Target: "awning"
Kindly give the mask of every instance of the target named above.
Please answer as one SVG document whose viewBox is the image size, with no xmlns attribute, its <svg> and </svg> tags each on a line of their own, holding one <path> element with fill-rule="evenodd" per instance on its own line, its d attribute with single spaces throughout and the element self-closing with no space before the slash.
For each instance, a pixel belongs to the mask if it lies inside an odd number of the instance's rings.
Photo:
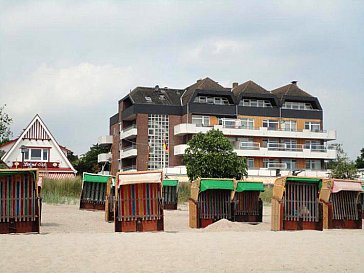
<svg viewBox="0 0 364 273">
<path fill-rule="evenodd" d="M 360 182 L 350 181 L 342 181 L 334 180 L 332 191 L 332 193 L 336 193 L 340 191 L 356 191 L 361 192 L 363 191 L 362 186 Z"/>
<path fill-rule="evenodd" d="M 130 173 L 127 172 L 119 174 L 118 179 L 118 185 L 138 184 L 143 183 L 162 183 L 162 173 L 160 172 L 152 172 L 140 173 L 138 172 L 134 173 Z"/>
<path fill-rule="evenodd" d="M 320 183 L 322 179 L 318 178 L 301 177 L 288 177 L 287 176 L 286 181 L 289 181 L 302 182 L 307 183 Z"/>
<path fill-rule="evenodd" d="M 164 181 L 163 179 L 163 186 L 171 186 L 176 187 L 178 184 L 178 180 L 169 179 L 165 179 Z"/>
<path fill-rule="evenodd" d="M 229 190 L 233 191 L 234 189 L 234 183 L 232 179 L 208 179 L 201 179 L 200 184 L 200 191 L 202 192 L 208 190 L 214 189 Z"/>
<path fill-rule="evenodd" d="M 83 181 L 86 182 L 106 183 L 110 178 L 112 176 L 108 175 L 104 175 L 88 173 L 83 173 Z"/>
<path fill-rule="evenodd" d="M 263 183 L 259 182 L 238 182 L 236 190 L 236 192 L 251 191 L 264 191 L 264 187 Z"/>
</svg>

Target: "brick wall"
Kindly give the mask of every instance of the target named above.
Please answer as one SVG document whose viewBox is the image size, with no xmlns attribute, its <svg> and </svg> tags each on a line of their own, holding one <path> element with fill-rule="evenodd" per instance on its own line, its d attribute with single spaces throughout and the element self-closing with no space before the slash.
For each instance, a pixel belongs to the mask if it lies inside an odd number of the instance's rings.
<svg viewBox="0 0 364 273">
<path fill-rule="evenodd" d="M 114 136 L 113 137 L 113 141 L 111 150 L 112 154 L 111 170 L 111 174 L 113 175 L 117 175 L 116 174 L 119 169 L 119 163 L 120 153 L 119 148 L 120 138 L 119 123 L 116 123 L 110 127 L 110 135 Z"/>
<path fill-rule="evenodd" d="M 148 168 L 149 151 L 148 146 L 148 114 L 143 114 L 139 113 L 136 118 L 137 130 L 138 131 L 136 140 L 137 144 L 137 170 L 142 171 L 147 170 Z"/>
</svg>

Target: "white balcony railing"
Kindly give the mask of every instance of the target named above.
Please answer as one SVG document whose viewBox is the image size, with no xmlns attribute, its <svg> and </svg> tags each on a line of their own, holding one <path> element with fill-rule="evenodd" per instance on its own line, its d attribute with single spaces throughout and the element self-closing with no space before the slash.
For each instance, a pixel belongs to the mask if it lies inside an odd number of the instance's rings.
<svg viewBox="0 0 364 273">
<path fill-rule="evenodd" d="M 99 154 L 98 157 L 98 163 L 100 163 L 111 162 L 112 156 L 112 154 L 110 153 L 101 153 L 103 154 Z"/>
<path fill-rule="evenodd" d="M 328 149 L 327 147 L 325 153 L 322 148 L 319 150 L 311 148 L 312 149 L 304 149 L 304 147 L 299 145 L 289 145 L 285 146 L 281 145 L 274 145 L 270 148 L 266 147 L 260 147 L 259 143 L 253 142 L 240 142 L 234 149 L 238 156 L 249 157 L 265 157 L 288 158 L 298 158 L 321 159 L 335 159 L 338 152 L 334 149 Z M 188 145 L 186 144 L 181 144 L 174 147 L 174 155 L 183 155 Z"/>
<path fill-rule="evenodd" d="M 128 127 L 121 130 L 120 135 L 120 139 L 124 139 L 133 138 L 137 135 L 137 129 L 135 124 L 133 125 L 132 125 Z"/>
<path fill-rule="evenodd" d="M 293 138 L 308 139 L 321 139 L 327 141 L 336 139 L 336 130 L 314 131 L 304 129 L 300 131 L 291 129 L 277 129 L 262 127 L 254 129 L 247 125 L 241 124 L 239 125 L 240 120 L 233 120 L 237 122 L 235 126 L 231 119 L 229 122 L 223 122 L 222 125 L 217 125 L 206 127 L 198 126 L 195 124 L 187 123 L 179 124 L 174 127 L 174 135 L 178 136 L 188 134 L 206 133 L 208 131 L 213 128 L 222 131 L 224 135 L 234 136 L 261 137 Z"/>
<path fill-rule="evenodd" d="M 113 136 L 109 135 L 105 135 L 107 136 L 102 136 L 98 137 L 98 145 L 112 145 L 113 141 Z"/>
<path fill-rule="evenodd" d="M 126 147 L 122 149 L 120 157 L 121 157 L 121 159 L 133 157 L 136 157 L 137 155 L 137 147 L 136 145 L 132 145 L 127 147 Z"/>
</svg>

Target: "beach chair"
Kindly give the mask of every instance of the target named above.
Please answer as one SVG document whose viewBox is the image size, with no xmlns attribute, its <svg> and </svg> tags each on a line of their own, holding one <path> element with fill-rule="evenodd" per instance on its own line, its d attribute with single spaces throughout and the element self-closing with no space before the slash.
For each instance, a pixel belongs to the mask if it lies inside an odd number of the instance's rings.
<svg viewBox="0 0 364 273">
<path fill-rule="evenodd" d="M 167 210 L 175 210 L 177 209 L 178 197 L 178 180 L 168 179 L 164 179 L 163 181 L 163 185 L 162 189 L 163 193 L 163 208 Z"/>
<path fill-rule="evenodd" d="M 320 192 L 320 199 L 323 203 L 324 229 L 362 229 L 362 206 L 360 202 L 360 196 L 363 191 L 360 181 L 336 179 L 329 179 L 327 190 Z"/>
<path fill-rule="evenodd" d="M 162 200 L 162 171 L 145 171 L 143 172 L 125 172 L 117 173 L 117 178 L 115 188 L 116 191 L 114 213 L 115 232 L 156 231 L 163 231 L 164 229 L 163 207 Z"/>
<path fill-rule="evenodd" d="M 272 201 L 272 219 L 271 223 L 273 231 L 284 230 L 323 230 L 323 209 L 322 204 L 319 200 L 320 191 L 322 187 L 326 187 L 326 180 L 318 178 L 302 177 L 293 176 L 291 177 L 285 177 L 277 178 L 274 183 Z"/>
<path fill-rule="evenodd" d="M 105 202 L 106 186 L 108 181 L 112 179 L 112 176 L 108 175 L 95 174 L 91 173 L 86 173 L 86 171 L 83 175 L 82 187 L 80 197 L 80 209 L 93 210 L 105 210 Z"/>
<path fill-rule="evenodd" d="M 264 187 L 263 182 L 239 181 L 237 181 L 233 201 L 233 220 L 237 222 L 262 222 L 263 208 L 263 204 L 261 199 L 259 198 L 260 192 L 264 191 Z"/>
<path fill-rule="evenodd" d="M 106 186 L 105 208 L 105 218 L 106 222 L 113 222 L 114 220 L 114 212 L 115 192 L 115 179 L 113 176 L 112 179 L 109 179 Z"/>
<path fill-rule="evenodd" d="M 234 190 L 234 179 L 206 178 L 199 178 L 191 183 L 191 196 L 189 200 L 189 226 L 192 228 L 203 228 L 221 219 L 225 219 L 232 220 L 232 207 L 231 203 Z"/>
<path fill-rule="evenodd" d="M 24 233 L 33 232 L 40 233 L 40 196 L 38 190 L 38 169 L 0 169 L 0 234 L 9 233 Z"/>
</svg>

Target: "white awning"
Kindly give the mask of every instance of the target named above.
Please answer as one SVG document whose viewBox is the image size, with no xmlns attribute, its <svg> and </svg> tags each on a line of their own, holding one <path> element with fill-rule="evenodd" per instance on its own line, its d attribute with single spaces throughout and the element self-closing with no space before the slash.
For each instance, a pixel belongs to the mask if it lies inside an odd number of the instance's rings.
<svg viewBox="0 0 364 273">
<path fill-rule="evenodd" d="M 340 191 L 356 191 L 360 192 L 364 191 L 362 189 L 361 183 L 356 181 L 335 180 L 334 180 L 334 184 L 333 186 L 332 193 L 336 193 Z"/>
<path fill-rule="evenodd" d="M 130 173 L 131 172 L 127 172 L 125 173 L 120 173 L 118 176 L 118 186 L 123 185 L 131 184 L 150 183 L 162 183 L 162 173 L 160 172 L 148 172 L 144 173 L 140 172 Z"/>
</svg>

